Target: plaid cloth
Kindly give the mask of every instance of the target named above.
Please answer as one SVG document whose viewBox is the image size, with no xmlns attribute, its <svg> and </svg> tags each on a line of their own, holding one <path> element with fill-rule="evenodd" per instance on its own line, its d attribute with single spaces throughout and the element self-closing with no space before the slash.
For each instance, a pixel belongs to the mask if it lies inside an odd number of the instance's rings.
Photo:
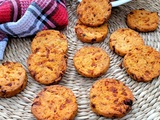
<svg viewBox="0 0 160 120">
<path fill-rule="evenodd" d="M 15 37 L 25 37 L 34 35 L 38 32 L 45 29 L 61 29 L 65 28 L 68 24 L 68 15 L 65 4 L 65 0 L 32 0 L 34 1 L 28 0 L 0 0 L 0 60 L 2 60 L 7 43 L 8 39 L 7 36 L 9 35 Z M 5 15 L 5 11 L 6 9 L 6 13 Z"/>
</svg>

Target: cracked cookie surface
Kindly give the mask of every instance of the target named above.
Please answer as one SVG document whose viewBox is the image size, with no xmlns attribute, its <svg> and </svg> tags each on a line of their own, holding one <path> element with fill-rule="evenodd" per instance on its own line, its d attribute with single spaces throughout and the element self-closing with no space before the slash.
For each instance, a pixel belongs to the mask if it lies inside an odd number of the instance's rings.
<svg viewBox="0 0 160 120">
<path fill-rule="evenodd" d="M 158 12 L 153 12 L 143 9 L 139 9 L 131 11 L 127 16 L 126 21 L 126 22 L 129 28 L 130 26 L 130 28 L 135 30 L 137 31 L 144 32 L 148 32 L 155 31 L 157 29 L 159 21 Z"/>
<path fill-rule="evenodd" d="M 78 107 L 75 95 L 74 94 L 71 90 L 71 89 L 65 87 L 60 85 L 51 85 L 46 87 L 38 93 L 38 94 L 35 98 L 32 104 L 31 109 L 32 114 L 39 120 L 74 120 L 75 115 L 76 116 L 78 109 Z"/>
<path fill-rule="evenodd" d="M 90 106 L 93 112 L 94 112 L 99 115 L 101 115 L 108 118 L 119 118 L 123 117 L 131 110 L 134 99 L 134 97 L 131 90 L 123 83 L 121 81 L 109 78 L 103 78 L 101 79 L 96 81 L 92 86 L 90 90 Z"/>
<path fill-rule="evenodd" d="M 110 63 L 110 58 L 106 52 L 102 49 L 98 47 L 90 46 L 86 46 L 84 47 L 83 47 L 76 52 L 73 59 L 74 65 L 78 73 L 82 75 L 82 76 L 89 77 L 93 78 L 98 77 L 102 75 L 108 70 Z"/>
<path fill-rule="evenodd" d="M 129 75 L 130 77 L 137 81 L 142 82 L 147 82 L 152 80 L 160 75 L 160 52 L 159 52 L 153 48 L 149 46 L 137 46 L 129 51 L 125 56 L 123 60 L 123 64 L 126 71 Z"/>
<path fill-rule="evenodd" d="M 111 14 L 112 6 L 109 0 L 82 0 L 77 7 L 77 13 L 79 20 L 85 25 L 90 26 L 94 27 L 92 26 L 97 26 L 101 25 L 109 19 Z"/>
<path fill-rule="evenodd" d="M 139 46 L 144 45 L 144 41 L 142 37 L 139 34 L 139 33 L 131 29 L 127 28 L 120 28 L 118 29 L 111 34 L 109 42 L 110 49 L 114 51 L 117 54 L 121 56 L 125 56 L 127 52 L 131 49 L 136 46 Z"/>
<path fill-rule="evenodd" d="M 78 38 L 80 40 L 83 42 L 89 43 L 93 43 L 102 42 L 106 37 L 108 33 L 108 25 L 105 23 L 97 27 L 90 27 L 83 24 L 78 20 L 75 27 L 75 31 Z"/>
<path fill-rule="evenodd" d="M 10 97 L 14 96 L 19 93 L 23 90 L 25 89 L 27 82 L 27 76 L 26 71 L 20 63 L 16 62 L 12 62 L 6 61 L 8 62 L 3 62 L 0 66 L 0 97 Z"/>
</svg>

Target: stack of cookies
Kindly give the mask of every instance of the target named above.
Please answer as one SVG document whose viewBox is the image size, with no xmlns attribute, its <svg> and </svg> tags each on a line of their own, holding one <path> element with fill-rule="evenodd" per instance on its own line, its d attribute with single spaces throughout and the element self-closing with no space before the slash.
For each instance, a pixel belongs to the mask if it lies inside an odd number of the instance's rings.
<svg viewBox="0 0 160 120">
<path fill-rule="evenodd" d="M 103 41 L 106 37 L 108 32 L 108 25 L 106 23 L 110 17 L 111 13 L 112 7 L 109 0 L 82 0 L 79 4 L 77 8 L 77 11 L 78 19 L 77 23 L 75 27 L 75 31 L 78 38 L 80 40 L 83 42 L 92 43 L 99 42 Z"/>
<path fill-rule="evenodd" d="M 66 70 L 66 66 L 67 60 L 66 55 L 68 48 L 68 43 L 65 35 L 64 35 L 58 31 L 54 30 L 44 30 L 39 32 L 38 32 L 36 36 L 34 38 L 31 44 L 31 48 L 32 54 L 30 54 L 27 61 L 28 65 L 28 68 L 31 75 L 36 81 L 42 84 L 46 85 L 58 83 L 62 78 Z"/>
<path fill-rule="evenodd" d="M 129 28 L 120 28 L 111 34 L 109 42 L 110 49 L 114 51 L 117 54 L 124 57 L 123 63 L 124 67 L 131 78 L 132 78 L 137 81 L 142 82 L 148 82 L 152 80 L 160 75 L 160 53 L 152 47 L 144 45 L 144 41 L 137 31 L 142 32 L 150 32 L 156 30 L 158 26 L 158 16 L 157 12 L 151 12 L 144 9 L 140 9 L 138 10 L 134 10 L 132 11 L 127 15 L 126 22 Z"/>
</svg>

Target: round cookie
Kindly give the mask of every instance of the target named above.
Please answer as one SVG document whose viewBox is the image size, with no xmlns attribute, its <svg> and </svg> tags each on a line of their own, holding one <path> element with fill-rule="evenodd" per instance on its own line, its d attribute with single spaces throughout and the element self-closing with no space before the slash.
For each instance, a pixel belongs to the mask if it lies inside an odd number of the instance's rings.
<svg viewBox="0 0 160 120">
<path fill-rule="evenodd" d="M 27 81 L 27 75 L 25 70 L 21 64 L 17 62 L 10 62 L 9 61 L 2 63 L 0 66 L 0 97 L 4 97 L 4 98 L 8 97 L 12 97 L 21 92 L 26 87 Z"/>
<path fill-rule="evenodd" d="M 121 56 L 125 56 L 127 52 L 131 49 L 136 46 L 144 45 L 144 41 L 142 37 L 139 34 L 139 33 L 131 29 L 127 28 L 122 28 L 118 29 L 114 32 L 111 34 L 109 42 L 110 49 L 114 51 L 116 53 Z"/>
<path fill-rule="evenodd" d="M 159 20 L 158 16 L 158 12 L 154 12 L 148 11 L 144 9 L 140 9 L 138 10 L 134 10 L 130 12 L 127 16 L 126 22 L 129 28 L 130 27 L 132 29 L 133 29 L 137 31 L 144 32 L 148 32 L 153 31 L 157 29 Z"/>
<path fill-rule="evenodd" d="M 38 32 L 34 38 L 31 44 L 31 49 L 32 53 L 41 52 L 45 52 L 49 50 L 51 52 L 57 51 L 57 52 L 61 53 L 66 54 L 68 49 L 68 44 L 66 36 L 58 31 L 54 30 L 43 30 L 39 32 Z"/>
<path fill-rule="evenodd" d="M 84 25 L 78 20 L 76 25 L 75 27 L 75 31 L 78 38 L 80 40 L 83 42 L 90 43 L 95 43 L 103 41 L 106 37 L 108 33 L 108 26 L 105 22 L 104 24 L 97 27 L 91 27 Z"/>
<path fill-rule="evenodd" d="M 134 97 L 131 90 L 123 83 L 118 80 L 107 78 L 103 78 L 103 79 L 96 81 L 92 86 L 90 90 L 90 104 L 92 111 L 99 115 L 101 115 L 108 118 L 120 118 L 124 116 L 131 110 L 134 99 Z"/>
<path fill-rule="evenodd" d="M 97 26 L 101 25 L 108 20 L 111 14 L 112 6 L 109 1 L 110 0 L 90 0 L 92 1 L 86 0 L 82 0 L 77 7 L 77 12 L 78 18 L 84 25 L 89 26 Z"/>
<path fill-rule="evenodd" d="M 54 84 L 58 82 L 62 79 L 64 72 L 65 74 L 66 68 L 66 60 L 64 56 L 65 55 L 60 54 L 55 52 L 56 53 L 43 53 L 37 52 L 39 53 L 32 54 L 29 56 L 27 60 L 28 66 L 29 71 L 32 77 L 38 82 L 42 84 L 48 85 L 50 84 Z"/>
<path fill-rule="evenodd" d="M 39 120 L 73 120 L 77 113 L 78 107 L 76 100 L 76 98 L 74 94 L 70 89 L 63 86 L 57 85 L 51 85 L 53 86 L 48 86 L 43 89 L 36 97 L 33 102 L 32 106 L 31 107 L 31 111 L 34 116 Z"/>
<path fill-rule="evenodd" d="M 137 46 L 129 51 L 125 56 L 123 62 L 123 64 L 127 72 L 130 76 L 132 78 L 137 81 L 142 82 L 147 82 L 152 80 L 158 76 L 160 75 L 160 52 L 156 51 L 156 50 L 149 46 Z"/>
<path fill-rule="evenodd" d="M 78 73 L 82 75 L 82 76 L 89 77 L 93 78 L 98 77 L 105 73 L 108 70 L 110 62 L 110 58 L 106 52 L 102 49 L 98 47 L 90 46 L 86 46 L 78 50 L 75 54 L 73 59 L 74 65 Z"/>
</svg>

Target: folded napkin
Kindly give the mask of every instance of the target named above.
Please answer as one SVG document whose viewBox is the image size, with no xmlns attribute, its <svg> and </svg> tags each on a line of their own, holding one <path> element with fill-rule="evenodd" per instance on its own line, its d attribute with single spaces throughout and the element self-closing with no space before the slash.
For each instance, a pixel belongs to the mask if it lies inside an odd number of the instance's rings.
<svg viewBox="0 0 160 120">
<path fill-rule="evenodd" d="M 65 4 L 65 0 L 0 0 L 0 60 L 2 60 L 4 54 L 5 48 L 7 44 L 8 38 L 7 36 L 18 37 L 25 37 L 34 35 L 39 31 L 47 29 L 61 29 L 65 28 L 68 24 L 68 15 L 67 10 Z"/>
</svg>

